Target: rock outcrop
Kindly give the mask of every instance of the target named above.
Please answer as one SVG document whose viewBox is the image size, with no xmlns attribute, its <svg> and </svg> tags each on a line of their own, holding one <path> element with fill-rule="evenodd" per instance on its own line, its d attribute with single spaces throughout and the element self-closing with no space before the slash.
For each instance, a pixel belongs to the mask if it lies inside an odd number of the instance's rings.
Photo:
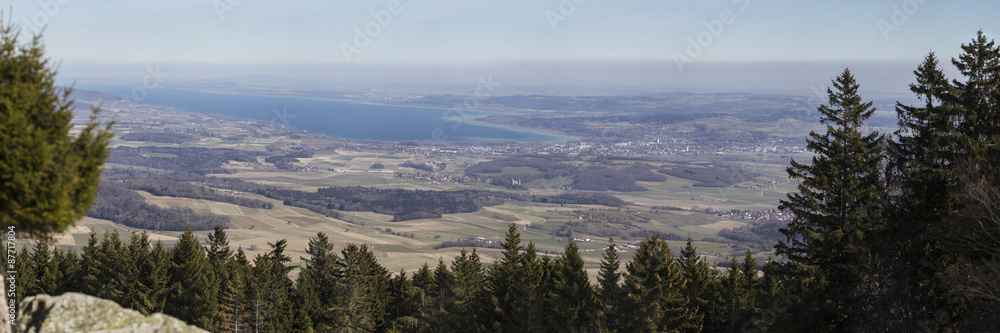
<svg viewBox="0 0 1000 333">
<path fill-rule="evenodd" d="M 208 332 L 197 327 L 189 325 L 178 319 L 159 313 L 146 316 L 137 311 L 122 308 L 115 302 L 78 293 L 66 293 L 60 296 L 39 295 L 26 298 L 20 303 L 15 320 L 15 331 L 28 333 L 87 332 L 123 333 L 128 332 Z"/>
</svg>

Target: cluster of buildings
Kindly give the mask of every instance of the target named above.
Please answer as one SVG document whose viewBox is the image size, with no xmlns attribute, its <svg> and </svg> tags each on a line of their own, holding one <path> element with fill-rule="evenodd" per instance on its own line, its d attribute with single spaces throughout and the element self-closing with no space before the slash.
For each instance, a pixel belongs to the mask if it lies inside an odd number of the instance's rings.
<svg viewBox="0 0 1000 333">
<path fill-rule="evenodd" d="M 765 221 L 769 220 L 776 221 L 782 221 L 791 220 L 793 217 L 791 213 L 782 211 L 777 209 L 755 210 L 748 210 L 735 209 L 727 211 L 715 211 L 715 215 L 720 216 L 739 217 L 743 219 L 752 220 Z"/>
</svg>

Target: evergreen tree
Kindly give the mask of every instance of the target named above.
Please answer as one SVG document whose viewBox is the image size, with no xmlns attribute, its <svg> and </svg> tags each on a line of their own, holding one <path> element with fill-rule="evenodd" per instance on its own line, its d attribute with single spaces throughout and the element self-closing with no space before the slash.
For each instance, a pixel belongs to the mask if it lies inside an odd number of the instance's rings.
<svg viewBox="0 0 1000 333">
<path fill-rule="evenodd" d="M 569 241 L 565 247 L 564 254 L 555 261 L 551 293 L 552 311 L 550 317 L 550 330 L 558 332 L 587 332 L 595 330 L 597 299 L 584 266 L 584 262 L 579 253 L 579 249 L 575 242 Z"/>
<path fill-rule="evenodd" d="M 828 88 L 829 104 L 820 106 L 821 122 L 828 126 L 825 134 L 811 132 L 807 141 L 807 149 L 815 153 L 811 164 L 802 164 L 792 159 L 788 172 L 791 178 L 801 180 L 797 192 L 789 193 L 787 199 L 781 200 L 780 209 L 790 211 L 794 218 L 782 232 L 787 239 L 776 244 L 776 253 L 789 257 L 789 261 L 799 266 L 795 271 L 800 281 L 811 285 L 812 293 L 809 304 L 815 306 L 814 324 L 818 332 L 840 326 L 852 310 L 848 308 L 852 300 L 863 296 L 856 293 L 863 267 L 858 264 L 875 241 L 870 236 L 883 230 L 885 226 L 884 212 L 886 191 L 883 174 L 884 160 L 882 137 L 878 132 L 863 134 L 863 122 L 875 112 L 871 102 L 863 103 L 858 91 L 858 85 L 850 71 L 846 70 L 832 82 L 836 91 Z"/>
<path fill-rule="evenodd" d="M 658 332 L 662 331 L 679 332 L 696 332 L 701 330 L 701 316 L 685 297 L 685 282 L 682 271 L 677 262 L 672 259 L 669 248 L 666 241 L 655 235 L 642 241 L 631 262 L 626 265 L 626 273 L 624 281 L 624 290 L 628 293 L 622 320 L 623 332 Z"/>
<path fill-rule="evenodd" d="M 155 305 L 154 301 L 150 298 L 151 289 L 145 284 L 144 274 L 148 274 L 149 267 L 153 265 L 153 260 L 150 253 L 150 245 L 148 234 L 144 232 L 137 234 L 133 234 L 128 244 L 123 250 L 125 254 L 126 258 L 122 263 L 119 271 L 115 273 L 123 283 L 125 292 L 121 297 L 119 304 L 123 307 L 132 309 L 147 315 L 154 312 Z"/>
<path fill-rule="evenodd" d="M 25 297 L 32 296 L 31 291 L 33 290 L 37 290 L 37 273 L 35 270 L 35 266 L 30 262 L 33 254 L 30 248 L 26 247 L 16 252 L 16 268 L 18 273 L 15 277 L 20 282 L 19 285 L 14 285 L 18 290 L 14 296 L 14 301 L 19 304 Z M 4 294 L 8 294 L 5 290 Z"/>
<path fill-rule="evenodd" d="M 197 237 L 188 225 L 172 252 L 172 262 L 170 276 L 170 280 L 172 291 L 168 296 L 166 301 L 165 312 L 182 320 L 208 330 L 215 330 L 216 318 L 218 311 L 218 288 L 215 274 Z"/>
<path fill-rule="evenodd" d="M 735 333 L 742 325 L 740 324 L 750 320 L 744 314 L 743 310 L 745 301 L 745 297 L 749 292 L 743 282 L 739 264 L 735 258 L 731 258 L 723 283 L 726 318 L 724 324 L 726 332 Z"/>
<path fill-rule="evenodd" d="M 124 246 L 120 239 L 120 235 L 117 230 L 110 233 L 105 232 L 97 252 L 98 281 L 101 283 L 100 287 L 95 296 L 121 303 L 127 294 L 128 290 L 128 283 L 126 275 L 121 273 L 129 264 L 129 259 L 125 253 Z"/>
<path fill-rule="evenodd" d="M 482 308 L 487 305 L 485 284 L 486 280 L 485 271 L 481 263 L 481 259 L 475 247 L 471 253 L 464 250 L 453 260 L 451 269 L 454 277 L 454 287 L 451 292 L 454 298 L 447 306 L 448 317 L 453 331 L 484 331 Z"/>
<path fill-rule="evenodd" d="M 546 294 L 549 284 L 549 275 L 551 263 L 547 257 L 539 259 L 535 245 L 533 241 L 529 241 L 521 257 L 521 277 L 523 293 L 520 294 L 520 307 L 515 308 L 514 322 L 521 325 L 523 332 L 545 332 L 547 325 L 549 312 L 547 308 L 550 304 Z"/>
<path fill-rule="evenodd" d="M 80 279 L 79 271 L 80 272 L 79 256 L 73 250 L 66 250 L 64 251 L 57 248 L 53 251 L 53 259 L 57 265 L 57 270 L 62 273 L 62 277 L 58 282 L 56 290 L 53 294 L 60 295 L 66 292 L 75 291 L 75 285 Z"/>
<path fill-rule="evenodd" d="M 953 80 L 954 90 L 949 99 L 957 108 L 958 115 L 957 130 L 962 136 L 961 144 L 962 154 L 982 162 L 992 170 L 1000 161 L 997 145 L 1000 141 L 1000 103 L 997 88 L 1000 81 L 1000 49 L 980 31 L 971 43 L 961 45 L 963 52 L 957 59 L 952 59 L 952 63 L 966 80 L 965 81 Z"/>
<path fill-rule="evenodd" d="M 90 121 L 71 137 L 74 103 L 69 99 L 72 89 L 57 88 L 55 84 L 56 71 L 44 54 L 40 35 L 27 44 L 18 41 L 19 30 L 12 25 L 0 23 L 0 116 L 0 230 L 17 232 L 19 238 L 42 238 L 65 231 L 83 217 L 95 199 L 102 166 L 109 155 L 108 144 L 112 138 L 111 122 L 101 129 L 96 117 L 99 110 L 94 108 Z M 0 290 L 7 290 L 6 281 L 7 270 L 0 270 Z M 5 320 L 0 326 L 0 332 L 10 332 L 10 327 Z M 6 293 L 0 293 L 0 304 L 7 304 Z"/>
<path fill-rule="evenodd" d="M 357 245 L 349 244 L 341 251 L 344 259 L 341 263 L 341 268 L 345 273 L 340 302 L 341 317 L 338 323 L 342 329 L 357 332 L 368 332 L 385 329 L 387 325 L 386 317 L 388 304 L 390 299 L 388 291 L 389 277 L 388 271 L 378 263 L 368 244 Z"/>
<path fill-rule="evenodd" d="M 221 332 L 231 332 L 236 333 L 251 332 L 251 320 L 249 300 L 247 298 L 247 291 L 245 274 L 247 274 L 246 267 L 234 264 L 230 266 L 231 272 L 230 278 L 222 291 L 218 304 L 219 313 L 218 317 L 220 321 L 218 328 Z M 313 304 L 301 304 L 304 306 Z"/>
<path fill-rule="evenodd" d="M 50 251 L 50 243 L 48 239 L 44 238 L 35 243 L 30 263 L 33 267 L 32 271 L 35 276 L 32 282 L 29 286 L 27 293 L 31 295 L 44 294 L 52 295 L 56 291 L 59 282 L 63 277 Z"/>
<path fill-rule="evenodd" d="M 407 276 L 405 270 L 401 270 L 398 274 L 392 277 L 389 286 L 389 293 L 391 298 L 387 312 L 387 317 L 390 323 L 387 331 L 412 331 L 416 330 L 420 327 L 419 312 L 419 292 L 412 284 L 411 280 Z"/>
<path fill-rule="evenodd" d="M 693 241 L 689 235 L 687 241 L 685 248 L 681 250 L 681 258 L 680 264 L 683 271 L 686 282 L 685 295 L 693 307 L 697 309 L 699 313 L 703 314 L 705 327 L 705 331 L 716 331 L 720 328 L 715 324 L 721 321 L 721 305 L 719 301 L 721 297 L 717 292 L 717 287 L 714 285 L 716 281 L 714 272 L 697 252 L 697 248 L 693 245 Z"/>
<path fill-rule="evenodd" d="M 289 332 L 295 320 L 295 312 L 292 308 L 292 281 L 288 278 L 288 274 L 292 269 L 285 265 L 290 261 L 290 257 L 284 254 L 288 240 L 282 239 L 274 243 L 267 243 L 272 249 L 266 254 L 258 254 L 254 261 L 250 290 L 250 310 L 252 318 L 252 327 L 255 332 Z"/>
<path fill-rule="evenodd" d="M 432 294 L 434 301 L 434 307 L 427 318 L 433 331 L 448 331 L 447 325 L 452 318 L 447 314 L 451 304 L 455 299 L 455 279 L 454 275 L 444 261 L 443 258 L 439 258 L 438 264 L 433 272 L 434 286 L 436 287 Z"/>
<path fill-rule="evenodd" d="M 209 246 L 206 252 L 207 261 L 210 269 L 214 274 L 215 288 L 217 295 L 221 295 L 229 287 L 232 270 L 231 262 L 233 258 L 233 252 L 229 246 L 228 237 L 224 228 L 220 225 L 215 225 L 212 232 L 208 234 Z M 220 309 L 220 313 L 213 317 L 213 322 L 220 323 L 224 320 L 217 316 L 222 313 Z"/>
<path fill-rule="evenodd" d="M 598 299 L 599 307 L 599 325 L 603 331 L 608 331 L 613 332 L 623 325 L 621 319 L 623 316 L 624 297 L 625 293 L 620 284 L 622 274 L 620 271 L 620 261 L 617 248 L 613 238 L 611 238 L 603 256 L 600 266 L 597 279 L 599 291 Z"/>
<path fill-rule="evenodd" d="M 319 331 L 330 329 L 334 324 L 334 313 L 336 309 L 336 290 L 344 274 L 338 265 L 339 259 L 334 249 L 334 245 L 325 233 L 319 232 L 315 238 L 310 239 L 305 253 L 309 254 L 309 258 L 301 258 L 307 266 L 299 274 L 299 284 L 310 283 L 314 289 L 316 306 L 306 308 L 310 313 L 313 323 Z"/>
<path fill-rule="evenodd" d="M 148 298 L 151 306 L 149 312 L 164 312 L 166 307 L 166 303 L 171 291 L 171 273 L 173 270 L 172 253 L 164 247 L 163 243 L 158 240 L 152 247 L 147 264 L 141 268 L 143 273 L 141 277 L 143 284 L 149 288 Z"/>
<path fill-rule="evenodd" d="M 98 250 L 98 240 L 94 231 L 91 231 L 86 245 L 82 249 L 82 254 L 80 260 L 80 270 L 79 274 L 80 278 L 76 283 L 73 289 L 88 295 L 96 295 L 102 282 L 99 280 L 101 272 L 97 262 Z"/>
<path fill-rule="evenodd" d="M 503 251 L 489 271 L 489 287 L 495 311 L 491 313 L 492 317 L 490 329 L 511 332 L 527 328 L 522 321 L 525 317 L 519 317 L 526 306 L 522 300 L 527 293 L 525 286 L 525 272 L 522 267 L 523 261 L 521 239 L 517 224 L 511 223 L 502 243 Z"/>
</svg>

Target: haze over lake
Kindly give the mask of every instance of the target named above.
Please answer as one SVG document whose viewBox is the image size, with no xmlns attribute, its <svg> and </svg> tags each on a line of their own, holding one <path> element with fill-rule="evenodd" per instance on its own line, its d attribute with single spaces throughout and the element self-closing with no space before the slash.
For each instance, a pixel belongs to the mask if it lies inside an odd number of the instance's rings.
<svg viewBox="0 0 1000 333">
<path fill-rule="evenodd" d="M 395 142 L 408 140 L 446 142 L 472 141 L 485 142 L 491 141 L 540 142 L 566 141 L 571 138 L 489 124 L 473 120 L 490 114 L 482 111 L 456 111 L 443 109 L 380 105 L 342 101 L 307 98 L 210 93 L 188 90 L 159 88 L 150 91 L 141 102 L 166 106 L 182 110 L 211 113 L 240 118 L 272 121 L 292 129 L 305 130 L 333 137 L 352 139 L 364 139 Z M 120 96 L 128 94 L 132 87 L 108 85 L 76 85 L 77 89 L 97 91 Z"/>
</svg>

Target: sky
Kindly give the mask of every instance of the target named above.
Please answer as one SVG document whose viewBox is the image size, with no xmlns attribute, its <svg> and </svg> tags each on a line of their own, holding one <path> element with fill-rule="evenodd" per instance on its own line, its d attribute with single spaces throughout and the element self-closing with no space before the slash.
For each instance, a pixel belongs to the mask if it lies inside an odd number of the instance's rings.
<svg viewBox="0 0 1000 333">
<path fill-rule="evenodd" d="M 28 33 L 43 32 L 48 57 L 60 62 L 62 76 L 76 80 L 94 77 L 139 76 L 149 66 L 171 69 L 174 80 L 249 75 L 277 75 L 315 79 L 359 80 L 367 77 L 411 82 L 445 80 L 450 75 L 426 75 L 454 69 L 464 77 L 531 69 L 511 77 L 522 77 L 522 83 L 539 82 L 532 72 L 561 83 L 579 81 L 580 72 L 595 71 L 588 79 L 597 84 L 603 75 L 621 76 L 619 68 L 631 68 L 635 78 L 614 78 L 612 84 L 710 86 L 732 81 L 716 64 L 743 64 L 740 70 L 727 70 L 730 75 L 745 76 L 736 87 L 745 86 L 759 64 L 787 64 L 785 72 L 804 63 L 822 63 L 829 67 L 816 77 L 827 76 L 848 65 L 895 68 L 886 76 L 903 77 L 932 49 L 944 60 L 957 55 L 960 46 L 982 30 L 992 37 L 1000 31 L 1000 2 L 959 0 L 835 1 L 747 0 L 360 0 L 309 0 L 287 1 L 255 0 L 39 0 L 4 0 L 4 20 L 11 20 Z M 789 76 L 795 73 L 776 73 L 779 78 Z"/>
</svg>

